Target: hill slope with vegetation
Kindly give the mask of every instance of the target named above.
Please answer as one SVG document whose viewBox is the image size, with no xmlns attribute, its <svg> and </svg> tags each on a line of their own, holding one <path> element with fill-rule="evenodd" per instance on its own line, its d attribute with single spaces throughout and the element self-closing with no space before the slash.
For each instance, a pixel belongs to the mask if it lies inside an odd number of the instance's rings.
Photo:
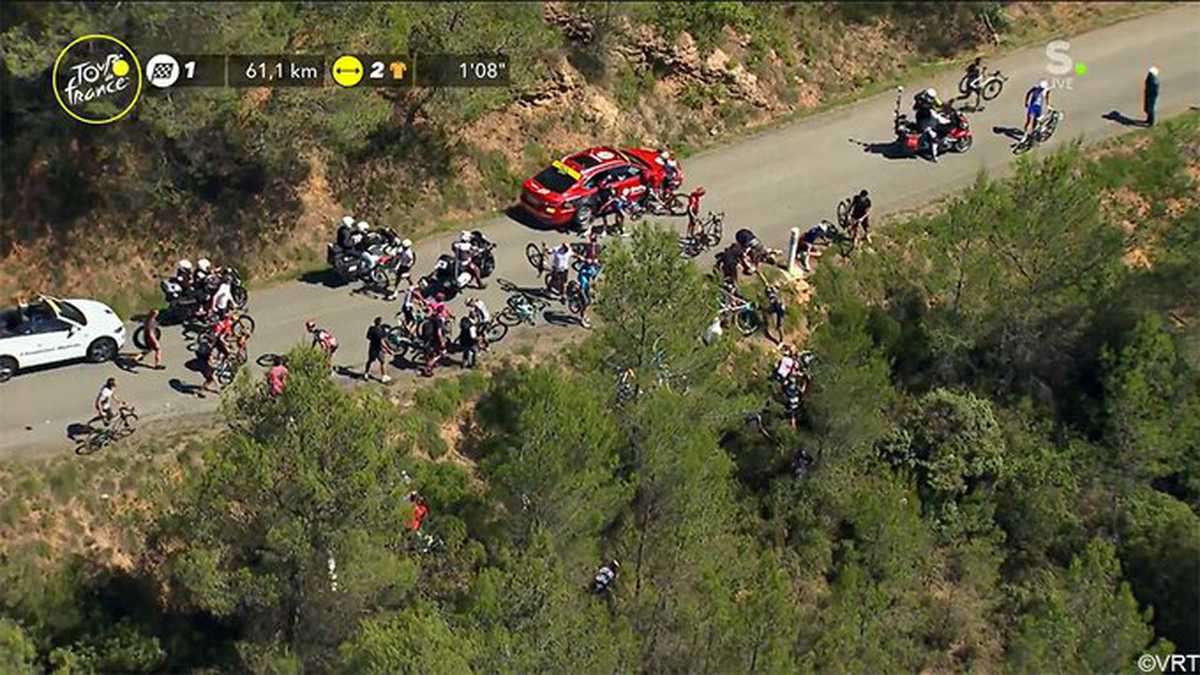
<svg viewBox="0 0 1200 675">
<path fill-rule="evenodd" d="M 21 290 L 100 295 L 127 311 L 177 257 L 214 257 L 259 278 L 312 265 L 335 220 L 347 212 L 416 235 L 511 203 L 520 181 L 554 156 L 598 142 L 664 144 L 686 151 L 759 124 L 836 102 L 912 70 L 994 48 L 992 30 L 1010 44 L 1046 34 L 1063 34 L 1145 8 L 1137 3 L 541 3 L 21 3 L 1 5 L 3 189 L 0 199 L 0 298 Z M 174 53 L 507 53 L 514 80 L 509 88 L 473 90 L 208 89 L 145 97 L 128 120 L 102 129 L 75 124 L 46 102 L 48 74 L 56 53 L 78 34 L 116 32 L 146 55 L 168 46 Z"/>
<path fill-rule="evenodd" d="M 45 476 L 18 465 L 0 484 L 0 655 L 5 673 L 43 667 L 65 672 L 611 673 L 616 672 L 1128 672 L 1141 653 L 1199 652 L 1200 502 L 1200 219 L 1200 118 L 1193 114 L 1086 155 L 1075 145 L 1038 162 L 1023 159 L 1009 181 L 984 180 L 939 211 L 889 226 L 870 248 L 843 261 L 827 254 L 812 277 L 812 299 L 793 326 L 819 358 L 797 427 L 768 414 L 762 432 L 744 417 L 769 401 L 771 357 L 760 338 L 698 341 L 717 296 L 714 282 L 678 256 L 675 234 L 642 224 L 630 244 L 606 249 L 593 336 L 555 362 L 500 364 L 490 378 L 473 375 L 424 388 L 401 410 L 367 387 L 349 391 L 337 386 L 319 354 L 297 347 L 286 392 L 275 398 L 244 378 L 223 400 L 224 428 L 177 451 L 164 439 L 148 439 L 130 467 L 114 447 L 101 458 L 63 460 Z M 432 508 L 421 529 L 445 542 L 432 552 L 405 525 L 414 488 Z M 598 563 L 616 557 L 622 568 L 610 598 L 586 591 Z M 634 395 L 618 400 L 617 372 L 633 368 Z M 814 462 L 798 472 L 794 460 L 802 449 Z"/>
</svg>

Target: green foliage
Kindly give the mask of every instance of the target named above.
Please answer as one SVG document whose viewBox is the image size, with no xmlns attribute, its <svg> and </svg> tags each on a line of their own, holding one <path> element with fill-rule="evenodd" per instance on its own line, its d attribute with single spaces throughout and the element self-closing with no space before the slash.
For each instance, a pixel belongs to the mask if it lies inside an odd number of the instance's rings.
<svg viewBox="0 0 1200 675">
<path fill-rule="evenodd" d="M 31 675 L 36 672 L 34 661 L 37 655 L 36 647 L 22 629 L 20 625 L 7 618 L 0 617 L 0 670 L 15 675 Z"/>
<path fill-rule="evenodd" d="M 456 633 L 445 621 L 439 613 L 428 607 L 416 606 L 388 617 L 372 618 L 364 621 L 358 634 L 340 647 L 344 667 L 350 672 L 369 673 L 383 675 L 397 673 L 420 675 L 427 673 L 469 673 L 473 647 L 472 643 Z"/>
<path fill-rule="evenodd" d="M 729 27 L 739 31 L 753 31 L 759 27 L 758 17 L 749 4 L 741 2 L 664 2 L 651 5 L 643 10 L 647 19 L 658 26 L 669 39 L 673 39 L 680 33 L 685 31 L 692 35 L 702 53 L 708 53 L 720 42 L 724 28 Z"/>
</svg>

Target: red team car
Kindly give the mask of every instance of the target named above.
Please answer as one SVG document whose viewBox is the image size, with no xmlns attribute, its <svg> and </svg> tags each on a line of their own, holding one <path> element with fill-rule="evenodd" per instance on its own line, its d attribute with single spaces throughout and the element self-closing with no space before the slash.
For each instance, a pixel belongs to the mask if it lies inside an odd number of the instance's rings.
<svg viewBox="0 0 1200 675">
<path fill-rule="evenodd" d="M 560 227 L 572 223 L 583 228 L 603 205 L 598 203 L 597 192 L 602 184 L 611 183 L 614 193 L 624 192 L 630 201 L 640 201 L 648 189 L 659 189 L 668 172 L 668 163 L 674 170 L 669 185 L 671 189 L 677 188 L 682 181 L 682 171 L 670 155 L 656 150 L 641 148 L 616 149 L 609 147 L 595 147 L 552 162 L 546 169 L 524 182 L 521 198 L 521 205 L 541 222 Z"/>
</svg>

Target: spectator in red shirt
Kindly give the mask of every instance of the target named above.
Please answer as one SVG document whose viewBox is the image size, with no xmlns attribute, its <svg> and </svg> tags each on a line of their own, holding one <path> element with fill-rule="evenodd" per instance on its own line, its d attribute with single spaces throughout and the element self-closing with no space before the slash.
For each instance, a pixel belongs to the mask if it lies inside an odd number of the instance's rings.
<svg viewBox="0 0 1200 675">
<path fill-rule="evenodd" d="M 413 514 L 411 519 L 406 523 L 406 527 L 413 532 L 419 531 L 423 521 L 429 510 L 425 498 L 414 492 L 409 494 L 409 500 L 413 505 Z"/>
<path fill-rule="evenodd" d="M 282 357 L 276 357 L 273 366 L 268 372 L 266 376 L 269 394 L 273 397 L 278 396 L 283 393 L 289 373 L 284 360 Z"/>
</svg>

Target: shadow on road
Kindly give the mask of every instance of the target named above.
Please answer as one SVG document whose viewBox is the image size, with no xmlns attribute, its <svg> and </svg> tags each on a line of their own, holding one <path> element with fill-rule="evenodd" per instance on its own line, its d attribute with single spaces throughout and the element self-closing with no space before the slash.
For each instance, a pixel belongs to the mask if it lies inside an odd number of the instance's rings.
<svg viewBox="0 0 1200 675">
<path fill-rule="evenodd" d="M 864 152 L 870 154 L 876 154 L 890 160 L 905 159 L 914 159 L 915 155 L 906 150 L 893 140 L 882 142 L 864 142 L 850 138 L 850 142 L 861 146 Z"/>
<path fill-rule="evenodd" d="M 1021 139 L 1024 134 L 1024 132 L 1022 128 L 994 126 L 992 130 L 994 134 L 1005 136 L 1015 141 Z"/>
<path fill-rule="evenodd" d="M 548 310 L 543 313 L 543 317 L 548 324 L 558 326 L 577 326 L 581 325 L 581 321 L 579 317 L 573 314 L 564 312 L 557 310 Z"/>
<path fill-rule="evenodd" d="M 201 396 L 203 393 L 201 385 L 186 383 L 176 377 L 169 380 L 169 386 L 174 390 L 179 393 L 192 396 Z"/>
<path fill-rule="evenodd" d="M 77 441 L 82 437 L 92 434 L 96 430 L 90 424 L 77 422 L 72 422 L 66 426 L 66 434 L 68 439 L 72 441 Z"/>
<path fill-rule="evenodd" d="M 340 278 L 338 274 L 331 268 L 303 273 L 298 279 L 302 282 L 317 285 L 322 285 L 328 288 L 339 288 L 348 285 L 346 281 Z"/>
<path fill-rule="evenodd" d="M 1102 116 L 1103 119 L 1118 123 L 1124 126 L 1130 126 L 1143 127 L 1147 126 L 1144 120 L 1133 119 L 1116 110 L 1112 110 Z"/>
</svg>

